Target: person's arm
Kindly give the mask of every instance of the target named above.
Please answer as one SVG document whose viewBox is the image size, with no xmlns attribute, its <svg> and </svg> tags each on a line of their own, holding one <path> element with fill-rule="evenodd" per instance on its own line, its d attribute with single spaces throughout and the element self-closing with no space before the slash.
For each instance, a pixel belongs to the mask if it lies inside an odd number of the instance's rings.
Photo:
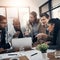
<svg viewBox="0 0 60 60">
<path fill-rule="evenodd" d="M 51 45 L 50 43 L 49 48 L 50 49 L 59 49 L 60 51 L 60 32 L 59 30 L 57 37 L 56 44 L 55 45 Z"/>
<path fill-rule="evenodd" d="M 60 50 L 60 32 L 59 30 L 56 42 L 56 44 Z"/>
<path fill-rule="evenodd" d="M 13 38 L 15 38 L 19 36 L 20 32 L 21 31 L 17 31 L 13 36 Z"/>
<path fill-rule="evenodd" d="M 43 41 L 48 44 L 50 44 L 52 40 L 53 37 L 44 33 L 40 33 L 37 35 L 35 36 L 39 39 L 38 40 L 42 39 L 40 40 Z"/>
<path fill-rule="evenodd" d="M 48 35 L 47 37 L 47 41 L 52 41 L 53 37 L 54 36 Z"/>
<path fill-rule="evenodd" d="M 25 36 L 29 36 L 30 31 L 29 30 L 29 24 L 27 23 L 26 27 Z"/>
</svg>

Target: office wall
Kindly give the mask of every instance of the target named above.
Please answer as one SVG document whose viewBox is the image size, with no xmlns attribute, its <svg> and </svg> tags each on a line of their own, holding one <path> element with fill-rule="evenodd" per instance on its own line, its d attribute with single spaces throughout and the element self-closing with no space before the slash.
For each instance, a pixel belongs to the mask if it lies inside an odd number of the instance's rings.
<svg viewBox="0 0 60 60">
<path fill-rule="evenodd" d="M 39 18 L 39 6 L 46 2 L 48 0 L 0 0 L 0 6 L 14 6 L 18 7 L 16 6 L 25 7 L 30 7 L 30 11 L 36 11 L 38 15 Z"/>
<path fill-rule="evenodd" d="M 21 7 L 29 7 L 30 9 L 30 13 L 32 11 L 36 11 L 38 15 L 38 19 L 39 17 L 39 6 L 46 2 L 48 0 L 0 0 L 0 6 L 14 6 L 18 7 L 19 5 L 19 9 Z M 9 30 L 13 28 L 10 28 L 11 26 L 10 22 L 11 23 L 10 21 L 12 20 L 10 20 L 8 24 L 9 26 L 10 29 L 8 30 L 11 31 Z M 8 20 L 9 20 L 9 19 L 8 18 Z M 21 20 L 22 22 L 22 19 Z M 24 24 L 25 24 L 25 23 L 24 22 Z M 9 24 L 10 24 L 10 25 L 9 25 Z"/>
</svg>

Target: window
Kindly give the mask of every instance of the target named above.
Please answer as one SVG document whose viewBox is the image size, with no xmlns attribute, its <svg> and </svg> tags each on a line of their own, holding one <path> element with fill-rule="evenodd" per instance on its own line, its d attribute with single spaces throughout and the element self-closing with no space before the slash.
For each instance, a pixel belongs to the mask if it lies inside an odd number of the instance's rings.
<svg viewBox="0 0 60 60">
<path fill-rule="evenodd" d="M 5 15 L 5 8 L 0 8 L 0 15 L 6 16 Z"/>
<path fill-rule="evenodd" d="M 51 0 L 48 1 L 39 7 L 39 10 L 40 14 L 39 12 L 40 16 L 42 13 L 49 13 L 51 19 L 52 14 L 51 16 Z"/>
<path fill-rule="evenodd" d="M 60 6 L 60 0 L 52 0 L 52 8 L 54 8 L 58 6 Z"/>
<path fill-rule="evenodd" d="M 60 18 L 60 6 L 59 8 L 55 8 L 57 9 L 52 10 L 52 17 L 55 18 Z"/>
<path fill-rule="evenodd" d="M 9 31 L 13 28 L 13 24 L 11 23 L 13 23 L 13 19 L 16 18 L 18 18 L 20 21 L 21 27 L 25 27 L 26 25 L 26 23 L 29 19 L 29 7 L 17 7 L 19 8 L 8 6 L 10 7 L 2 7 L 4 6 L 0 7 L 0 15 L 6 16 L 7 17 L 8 27 L 8 31 Z"/>
</svg>

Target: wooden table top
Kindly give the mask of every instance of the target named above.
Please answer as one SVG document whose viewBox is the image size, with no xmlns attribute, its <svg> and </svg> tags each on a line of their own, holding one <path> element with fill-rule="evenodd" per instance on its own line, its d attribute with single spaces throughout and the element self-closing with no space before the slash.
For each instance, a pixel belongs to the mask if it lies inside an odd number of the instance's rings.
<svg viewBox="0 0 60 60">
<path fill-rule="evenodd" d="M 48 56 L 49 60 L 60 60 L 60 58 L 55 58 L 54 53 L 48 53 Z"/>
</svg>

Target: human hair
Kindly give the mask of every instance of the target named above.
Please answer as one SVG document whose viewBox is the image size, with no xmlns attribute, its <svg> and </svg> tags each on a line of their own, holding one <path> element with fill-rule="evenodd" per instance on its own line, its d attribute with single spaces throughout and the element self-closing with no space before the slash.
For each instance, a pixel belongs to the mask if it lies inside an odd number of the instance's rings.
<svg viewBox="0 0 60 60">
<path fill-rule="evenodd" d="M 49 24 L 55 24 L 55 28 L 58 29 L 60 29 L 60 19 L 56 18 L 53 18 L 49 20 L 48 23 Z"/>
<path fill-rule="evenodd" d="M 49 16 L 47 13 L 43 13 L 39 16 L 41 17 L 45 16 L 48 20 Z"/>
<path fill-rule="evenodd" d="M 39 19 L 37 19 L 37 13 L 34 11 L 33 10 L 30 14 L 34 16 L 36 24 L 37 23 L 39 22 Z M 30 23 L 31 23 L 31 22 L 30 21 Z"/>
<path fill-rule="evenodd" d="M 6 17 L 1 15 L 0 16 L 0 22 L 4 20 L 5 18 L 6 20 Z"/>
<path fill-rule="evenodd" d="M 56 18 L 53 18 L 49 20 L 48 23 L 49 24 L 54 24 L 53 36 L 53 44 L 56 44 L 57 37 L 60 30 L 60 19 Z"/>
<path fill-rule="evenodd" d="M 34 11 L 33 11 L 29 14 L 32 14 L 36 19 L 37 17 L 37 13 Z"/>
</svg>

